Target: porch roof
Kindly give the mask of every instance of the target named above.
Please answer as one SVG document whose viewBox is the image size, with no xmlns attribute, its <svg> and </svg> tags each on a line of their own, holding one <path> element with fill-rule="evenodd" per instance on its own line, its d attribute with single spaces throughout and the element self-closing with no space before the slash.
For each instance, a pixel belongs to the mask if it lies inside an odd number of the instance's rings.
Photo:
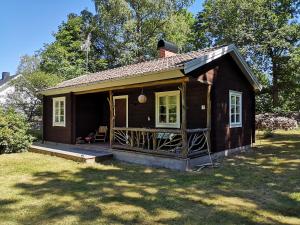
<svg viewBox="0 0 300 225">
<path fill-rule="evenodd" d="M 207 63 L 220 57 L 225 54 L 229 53 L 228 49 L 231 49 L 232 45 L 227 46 L 219 46 L 181 54 L 178 54 L 174 56 L 164 58 L 160 58 L 144 62 L 129 65 L 106 70 L 95 73 L 90 73 L 73 79 L 67 80 L 51 88 L 44 90 L 41 94 L 48 95 L 71 92 L 75 92 L 83 87 L 85 90 L 89 89 L 94 89 L 95 85 L 121 80 L 140 77 L 148 77 L 147 82 L 152 80 L 148 78 L 151 77 L 155 74 L 164 73 L 169 71 L 180 70 L 182 69 L 183 73 L 175 74 L 174 77 L 168 76 L 165 77 L 157 75 L 155 79 L 159 80 L 184 76 L 186 74 L 199 67 L 195 67 L 195 61 L 200 67 Z M 241 57 L 238 57 L 238 61 L 243 61 L 239 65 L 249 80 L 256 90 L 260 90 L 260 85 L 257 80 Z M 236 55 L 236 50 L 232 52 Z M 198 60 L 202 62 L 200 64 Z M 113 83 L 109 83 L 113 86 Z"/>
</svg>

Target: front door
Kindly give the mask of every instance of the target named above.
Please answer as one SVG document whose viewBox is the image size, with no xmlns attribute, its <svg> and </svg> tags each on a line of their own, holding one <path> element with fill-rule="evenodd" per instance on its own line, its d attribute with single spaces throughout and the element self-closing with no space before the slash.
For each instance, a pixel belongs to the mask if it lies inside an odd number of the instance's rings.
<svg viewBox="0 0 300 225">
<path fill-rule="evenodd" d="M 128 127 L 128 96 L 126 95 L 122 96 L 114 96 L 113 101 L 114 99 L 114 107 L 115 123 L 115 127 Z"/>
</svg>

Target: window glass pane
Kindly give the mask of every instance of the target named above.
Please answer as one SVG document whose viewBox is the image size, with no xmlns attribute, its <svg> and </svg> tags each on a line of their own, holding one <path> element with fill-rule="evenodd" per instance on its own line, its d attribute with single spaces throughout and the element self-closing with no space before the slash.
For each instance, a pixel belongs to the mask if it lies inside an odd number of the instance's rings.
<svg viewBox="0 0 300 225">
<path fill-rule="evenodd" d="M 63 108 L 64 108 L 64 101 L 60 101 L 60 107 Z"/>
<path fill-rule="evenodd" d="M 176 123 L 176 118 L 177 120 L 176 113 L 175 114 L 171 113 L 173 114 L 169 114 L 169 122 L 172 123 Z"/>
<path fill-rule="evenodd" d="M 240 108 L 241 110 L 240 106 L 236 106 L 236 113 L 240 113 Z"/>
<path fill-rule="evenodd" d="M 176 109 L 177 109 L 176 105 L 173 105 L 169 106 L 169 113 L 177 114 L 176 113 Z"/>
<path fill-rule="evenodd" d="M 166 111 L 166 106 L 160 106 L 160 113 L 164 113 L 165 115 Z"/>
<path fill-rule="evenodd" d="M 55 108 L 55 116 L 59 115 L 59 108 Z"/>
<path fill-rule="evenodd" d="M 235 108 L 232 104 L 231 106 L 231 114 L 234 114 L 235 112 Z"/>
<path fill-rule="evenodd" d="M 166 119 L 166 114 L 160 114 L 159 117 L 159 122 L 162 123 L 166 123 L 167 122 Z"/>
<path fill-rule="evenodd" d="M 235 105 L 235 96 L 233 94 L 231 97 L 231 105 Z"/>
<path fill-rule="evenodd" d="M 64 122 L 64 116 L 60 116 L 60 122 Z"/>
<path fill-rule="evenodd" d="M 59 122 L 59 116 L 56 115 L 55 118 L 55 122 Z"/>
<path fill-rule="evenodd" d="M 60 108 L 60 115 L 63 116 L 64 116 L 64 108 Z"/>
<path fill-rule="evenodd" d="M 236 123 L 240 123 L 241 122 L 240 119 L 240 114 L 236 114 Z"/>
<path fill-rule="evenodd" d="M 231 115 L 231 123 L 235 123 L 235 115 L 233 115 L 235 114 Z"/>
<path fill-rule="evenodd" d="M 236 96 L 236 104 L 239 105 L 240 105 L 240 97 L 238 96 Z"/>
<path fill-rule="evenodd" d="M 58 108 L 59 106 L 59 102 L 57 101 L 55 101 L 55 108 Z"/>
<path fill-rule="evenodd" d="M 161 106 L 162 105 L 166 105 L 166 97 L 159 97 L 159 105 Z"/>
<path fill-rule="evenodd" d="M 168 101 L 169 104 L 176 105 L 176 96 L 169 96 Z"/>
</svg>

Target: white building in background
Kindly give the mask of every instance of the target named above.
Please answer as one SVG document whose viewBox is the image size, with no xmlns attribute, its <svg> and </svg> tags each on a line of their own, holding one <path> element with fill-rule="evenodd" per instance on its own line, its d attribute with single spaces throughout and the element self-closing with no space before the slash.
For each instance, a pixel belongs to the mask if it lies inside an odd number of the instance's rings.
<svg viewBox="0 0 300 225">
<path fill-rule="evenodd" d="M 6 103 L 7 98 L 8 94 L 10 94 L 14 92 L 14 88 L 10 81 L 11 81 L 21 76 L 21 74 L 10 76 L 10 73 L 8 72 L 2 72 L 2 76 L 0 80 L 0 105 L 5 105 Z"/>
</svg>

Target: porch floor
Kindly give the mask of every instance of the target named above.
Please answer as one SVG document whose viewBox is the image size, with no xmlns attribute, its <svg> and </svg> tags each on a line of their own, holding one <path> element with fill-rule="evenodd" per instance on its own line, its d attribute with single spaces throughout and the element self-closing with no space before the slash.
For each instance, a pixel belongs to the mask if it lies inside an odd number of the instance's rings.
<svg viewBox="0 0 300 225">
<path fill-rule="evenodd" d="M 75 145 L 62 144 L 50 143 L 35 143 L 30 147 L 29 151 L 32 152 L 50 155 L 68 159 L 75 161 L 89 163 L 100 162 L 109 159 L 113 159 L 113 154 L 110 152 L 109 145 L 104 143 L 87 144 Z"/>
</svg>

